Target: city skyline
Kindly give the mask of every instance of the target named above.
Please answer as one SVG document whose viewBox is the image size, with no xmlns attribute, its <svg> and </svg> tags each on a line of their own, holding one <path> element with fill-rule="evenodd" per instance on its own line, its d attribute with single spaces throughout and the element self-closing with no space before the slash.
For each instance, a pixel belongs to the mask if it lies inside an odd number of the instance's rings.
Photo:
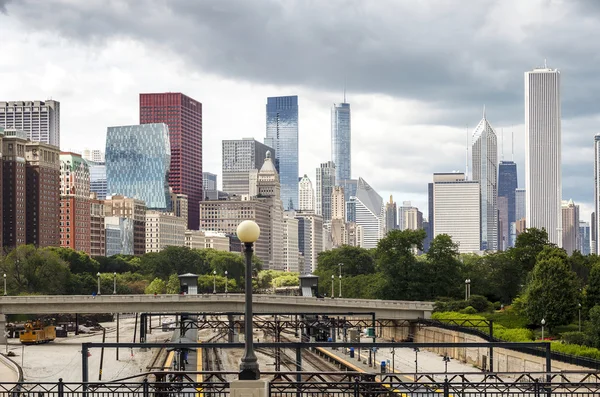
<svg viewBox="0 0 600 397">
<path fill-rule="evenodd" d="M 204 124 L 204 170 L 219 173 L 221 159 L 207 154 L 217 153 L 222 139 L 238 139 L 247 135 L 261 141 L 264 136 L 264 97 L 276 95 L 298 95 L 301 101 L 299 177 L 306 172 L 313 181 L 315 167 L 330 156 L 330 107 L 341 100 L 344 78 L 348 87 L 348 102 L 352 103 L 352 154 L 354 174 L 363 176 L 384 197 L 393 194 L 397 201 L 411 200 L 420 208 L 426 208 L 426 183 L 431 173 L 464 169 L 464 129 L 485 103 L 496 128 L 515 132 L 515 159 L 519 173 L 519 186 L 524 186 L 524 127 L 522 73 L 542 64 L 545 57 L 552 66 L 564 71 L 563 104 L 563 199 L 571 198 L 582 206 L 582 219 L 588 219 L 593 206 L 593 148 L 589 143 L 595 133 L 593 101 L 585 98 L 595 90 L 595 83 L 582 85 L 587 70 L 581 63 L 581 52 L 567 58 L 561 54 L 562 45 L 551 45 L 542 33 L 550 26 L 557 32 L 567 31 L 569 20 L 585 13 L 583 6 L 551 5 L 538 10 L 552 21 L 560 20 L 559 24 L 547 22 L 530 27 L 530 11 L 540 3 L 520 7 L 511 22 L 514 29 L 498 27 L 498 22 L 512 10 L 510 4 L 493 3 L 486 7 L 479 5 L 463 16 L 466 29 L 482 29 L 479 15 L 486 15 L 498 30 L 499 43 L 490 46 L 488 37 L 480 38 L 497 53 L 513 44 L 514 34 L 527 27 L 527 40 L 518 45 L 510 59 L 500 59 L 489 50 L 479 56 L 484 70 L 474 70 L 470 67 L 428 58 L 439 47 L 432 38 L 424 38 L 428 51 L 406 56 L 409 44 L 394 44 L 394 40 L 376 37 L 385 47 L 401 46 L 396 52 L 407 58 L 395 57 L 393 49 L 362 63 L 345 56 L 335 62 L 346 65 L 344 73 L 314 67 L 333 62 L 320 48 L 310 48 L 319 56 L 303 70 L 296 67 L 282 68 L 268 77 L 258 77 L 259 59 L 249 59 L 251 68 L 230 70 L 222 57 L 211 66 L 154 46 L 159 37 L 144 38 L 144 30 L 119 24 L 116 29 L 121 38 L 92 26 L 77 25 L 77 29 L 108 39 L 102 43 L 89 40 L 90 35 L 65 30 L 69 16 L 54 8 L 55 21 L 48 20 L 43 32 L 28 23 L 34 17 L 44 21 L 52 1 L 37 7 L 25 7 L 16 2 L 7 3 L 2 18 L 7 21 L 0 29 L 8 42 L 25 30 L 30 40 L 15 49 L 13 61 L 0 69 L 0 76 L 5 83 L 5 100 L 42 100 L 52 97 L 61 102 L 61 150 L 101 147 L 107 125 L 136 124 L 136 97 L 139 92 L 182 91 L 210 106 L 211 117 Z M 446 6 L 422 16 L 419 8 L 394 3 L 391 8 L 402 13 L 407 22 L 416 16 L 431 25 L 442 20 Z M 428 82 L 432 72 L 420 73 L 413 67 L 403 76 L 396 75 L 397 66 L 423 65 L 423 60 L 438 78 Z M 449 36 L 467 50 L 481 48 L 461 30 Z M 301 42 L 292 41 L 285 64 L 298 60 Z M 51 41 L 61 37 L 73 44 L 68 56 Z M 368 73 L 374 62 L 381 65 L 396 64 L 393 75 L 385 68 L 378 73 Z M 39 66 L 29 69 L 29 65 L 42 65 L 44 80 L 26 79 Z M 219 42 L 230 50 L 234 44 L 230 36 L 218 35 Z M 118 18 L 117 7 L 109 6 L 102 18 Z M 151 11 L 132 6 L 141 20 L 148 18 Z M 572 40 L 584 34 L 579 26 L 563 39 Z M 211 53 L 212 49 L 193 42 L 195 52 Z M 91 106 L 83 92 L 97 93 Z M 69 79 L 78 80 L 79 89 L 70 89 Z M 366 29 L 367 21 L 356 24 L 357 32 Z M 79 15 L 87 11 L 76 5 L 72 14 Z M 44 37 L 52 42 L 46 48 L 40 48 Z M 343 14 L 339 18 L 346 23 L 354 16 Z M 199 19 L 198 25 L 208 25 L 207 16 Z M 298 15 L 305 15 L 306 9 L 298 4 Z M 390 82 L 393 76 L 397 84 L 381 84 L 379 79 Z M 233 121 L 229 113 L 234 107 L 238 115 Z M 199 12 L 203 6 L 198 4 L 189 13 Z M 181 10 L 173 6 L 175 16 L 181 16 Z M 458 68 L 455 75 L 448 74 L 449 68 Z M 244 10 L 254 15 L 252 8 L 244 5 Z M 439 92 L 430 89 L 441 84 Z M 224 12 L 233 12 L 226 4 Z M 336 44 L 347 49 L 346 42 Z M 25 53 L 32 59 L 25 63 Z M 447 54 L 453 47 L 438 53 Z M 98 58 L 88 59 L 93 52 Z M 370 12 L 381 13 L 378 7 Z"/>
</svg>

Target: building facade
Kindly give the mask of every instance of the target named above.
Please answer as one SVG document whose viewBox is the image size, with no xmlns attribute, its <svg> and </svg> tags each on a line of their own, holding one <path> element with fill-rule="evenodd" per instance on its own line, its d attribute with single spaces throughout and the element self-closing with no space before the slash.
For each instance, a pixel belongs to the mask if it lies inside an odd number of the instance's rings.
<svg viewBox="0 0 600 397">
<path fill-rule="evenodd" d="M 562 248 L 566 251 L 568 255 L 572 255 L 573 252 L 579 249 L 579 226 L 580 222 L 579 215 L 579 206 L 574 204 L 573 199 L 568 201 L 563 201 L 561 210 L 562 212 L 562 241 L 563 245 Z"/>
<path fill-rule="evenodd" d="M 168 177 L 168 185 L 172 188 L 174 193 L 187 195 L 189 204 L 188 229 L 199 230 L 199 203 L 203 198 L 202 176 L 203 172 L 202 131 L 202 104 L 195 100 L 181 93 L 147 93 L 140 95 L 140 124 L 146 124 L 163 123 L 167 125 L 170 143 L 170 163 Z"/>
<path fill-rule="evenodd" d="M 110 195 L 122 195 L 142 200 L 148 209 L 166 211 L 171 208 L 169 183 L 170 173 L 169 167 L 171 163 L 170 159 L 171 153 L 168 128 L 165 123 L 110 127 L 107 131 L 106 146 L 106 162 L 107 188 Z M 174 187 L 173 192 L 180 193 Z"/>
<path fill-rule="evenodd" d="M 285 96 L 283 97 L 268 97 L 266 107 L 266 137 L 264 141 L 266 145 L 275 149 L 274 158 L 278 161 L 279 167 L 279 177 L 281 185 L 281 198 L 283 205 L 286 210 L 299 208 L 298 186 L 299 168 L 299 151 L 298 104 L 298 96 Z"/>
<path fill-rule="evenodd" d="M 93 162 L 98 163 L 104 163 L 105 161 L 105 154 L 102 150 L 96 149 L 84 149 L 82 153 L 82 156 L 84 160 Z"/>
<path fill-rule="evenodd" d="M 599 215 L 600 211 L 600 134 L 596 134 L 594 138 L 594 213 Z M 598 236 L 600 231 L 598 227 L 598 221 L 592 226 L 592 236 Z M 598 245 L 595 243 L 597 239 L 593 239 L 594 243 L 594 249 L 591 253 L 599 254 L 598 249 Z"/>
<path fill-rule="evenodd" d="M 97 194 L 98 198 L 105 199 L 108 195 L 108 188 L 106 170 L 106 164 L 103 162 L 95 162 L 90 160 L 86 160 L 90 171 L 90 191 Z"/>
<path fill-rule="evenodd" d="M 252 186 L 250 174 L 253 171 L 257 172 L 263 165 L 268 152 L 271 152 L 271 158 L 276 159 L 276 152 L 273 148 L 251 138 L 246 138 L 239 140 L 222 140 L 222 169 L 223 191 L 231 195 L 252 195 Z M 277 169 L 277 164 L 275 161 L 275 166 Z"/>
<path fill-rule="evenodd" d="M 188 200 L 187 196 L 183 194 L 179 194 L 171 192 L 171 199 L 172 211 L 175 216 L 185 219 L 186 228 L 188 223 Z"/>
<path fill-rule="evenodd" d="M 123 240 L 120 244 L 120 249 L 124 252 L 131 252 L 126 255 L 144 255 L 146 247 L 145 242 L 146 237 L 145 228 L 145 217 L 147 208 L 142 200 L 126 197 L 122 195 L 114 195 L 109 197 L 104 201 L 105 219 L 107 233 L 106 238 L 106 244 L 107 256 L 109 256 L 109 241 L 108 230 L 110 229 L 114 232 L 115 228 L 119 229 Z M 117 218 L 111 220 L 110 227 L 107 218 Z M 112 247 L 116 247 L 112 240 L 111 242 Z"/>
<path fill-rule="evenodd" d="M 55 146 L 39 142 L 28 141 L 25 146 L 26 166 L 26 243 L 35 245 L 37 247 L 60 246 L 60 183 L 61 179 L 60 170 L 60 150 Z"/>
<path fill-rule="evenodd" d="M 582 255 L 588 255 L 591 253 L 590 224 L 589 222 L 581 221 L 580 219 L 579 228 L 579 238 L 578 245 L 579 243 L 578 249 Z"/>
<path fill-rule="evenodd" d="M 185 246 L 191 249 L 213 249 L 219 251 L 224 251 L 229 252 L 230 250 L 230 237 L 223 233 L 211 232 L 212 231 L 189 230 L 185 230 Z M 237 251 L 230 251 L 235 252 Z"/>
<path fill-rule="evenodd" d="M 298 229 L 299 220 L 295 216 L 295 211 L 285 211 L 283 217 L 283 244 L 284 270 L 288 272 L 299 272 L 299 260 Z"/>
<path fill-rule="evenodd" d="M 481 246 L 481 227 L 480 216 L 481 206 L 479 181 L 466 181 L 464 173 L 435 173 L 433 179 L 433 209 L 435 222 L 433 232 L 433 237 L 443 233 L 451 236 L 453 241 L 458 244 L 460 253 L 480 252 Z"/>
<path fill-rule="evenodd" d="M 386 233 L 390 231 L 398 228 L 397 208 L 397 204 L 393 201 L 393 197 L 394 196 L 390 195 L 390 199 L 388 203 L 386 203 L 385 208 L 385 227 Z"/>
<path fill-rule="evenodd" d="M 513 161 L 500 161 L 498 168 L 498 200 L 501 196 L 506 198 L 506 221 L 502 224 L 500 241 L 504 241 L 503 245 L 504 249 L 514 246 L 515 235 L 510 232 L 514 229 L 514 224 L 516 221 L 516 189 L 518 188 L 517 167 L 516 163 Z"/>
<path fill-rule="evenodd" d="M 384 236 L 385 225 L 384 224 L 384 207 L 382 198 L 364 179 L 359 178 L 356 192 L 356 196 L 350 198 L 355 204 L 355 223 L 362 227 L 363 237 L 363 248 L 376 248 L 379 240 Z"/>
<path fill-rule="evenodd" d="M 267 155 L 261 168 L 258 174 L 258 183 L 257 181 L 258 196 L 266 202 L 269 207 L 269 214 L 271 225 L 269 232 L 269 269 L 276 270 L 284 270 L 283 245 L 283 206 L 280 197 L 280 186 L 278 174 L 273 159 L 268 151 Z"/>
<path fill-rule="evenodd" d="M 60 102 L 52 100 L 45 101 L 16 101 L 4 102 L 0 101 L 0 126 L 9 129 L 16 129 L 26 132 L 26 138 L 33 141 L 49 144 L 56 147 L 60 147 Z"/>
<path fill-rule="evenodd" d="M 307 274 L 316 271 L 318 254 L 323 251 L 323 219 L 321 216 L 311 212 L 296 212 L 296 217 L 298 220 L 298 241 L 299 251 L 302 255 L 304 259 L 303 268 L 300 269 L 300 273 Z"/>
<path fill-rule="evenodd" d="M 90 254 L 92 257 L 99 256 L 106 256 L 106 233 L 104 209 L 104 200 L 98 198 L 96 193 L 90 192 Z"/>
<path fill-rule="evenodd" d="M 105 224 L 105 255 L 108 257 L 115 255 L 135 255 L 135 230 L 134 219 L 116 216 L 107 216 L 104 218 Z"/>
<path fill-rule="evenodd" d="M 331 158 L 336 167 L 335 176 L 336 180 L 339 181 L 347 179 L 351 179 L 351 116 L 350 103 L 345 103 L 334 104 L 331 113 Z"/>
<path fill-rule="evenodd" d="M 315 211 L 315 195 L 312 182 L 305 173 L 301 179 L 300 177 L 299 186 L 299 211 Z"/>
<path fill-rule="evenodd" d="M 526 212 L 527 226 L 531 228 L 545 229 L 548 234 L 549 241 L 558 246 L 562 246 L 562 217 L 561 213 L 562 191 L 561 168 L 561 110 L 560 87 L 560 71 L 544 68 L 525 73 L 525 146 Z"/>
<path fill-rule="evenodd" d="M 323 217 L 323 221 L 327 222 L 331 220 L 331 216 L 332 208 L 331 204 L 333 189 L 335 185 L 335 175 L 336 165 L 331 161 L 321 164 L 319 168 L 316 169 L 316 203 L 315 212 Z"/>
<path fill-rule="evenodd" d="M 484 111 L 483 117 L 475 129 L 473 136 L 472 155 L 472 166 L 473 180 L 479 182 L 480 191 L 481 225 L 481 250 L 498 250 L 498 206 L 497 202 L 498 192 L 498 156 L 497 137 L 495 132 L 487 119 Z"/>
<path fill-rule="evenodd" d="M 162 212 L 153 210 L 148 210 L 145 215 L 146 253 L 153 252 L 159 252 L 169 246 L 185 246 L 185 233 L 187 225 L 186 220 L 171 213 Z"/>
<path fill-rule="evenodd" d="M 517 220 L 526 218 L 526 199 L 525 188 L 517 188 L 515 191 L 515 219 Z"/>
<path fill-rule="evenodd" d="M 90 225 L 91 221 L 90 192 L 90 178 L 89 169 L 87 163 L 79 154 L 68 152 L 60 152 L 60 234 L 61 246 L 91 254 L 91 242 Z"/>
<path fill-rule="evenodd" d="M 11 129 L 6 128 L 4 132 L 2 143 L 2 203 L 3 247 L 8 248 L 13 248 L 26 243 L 27 233 L 26 226 L 26 190 L 27 186 L 26 181 L 26 154 L 27 136 L 25 132 L 21 130 Z"/>
</svg>

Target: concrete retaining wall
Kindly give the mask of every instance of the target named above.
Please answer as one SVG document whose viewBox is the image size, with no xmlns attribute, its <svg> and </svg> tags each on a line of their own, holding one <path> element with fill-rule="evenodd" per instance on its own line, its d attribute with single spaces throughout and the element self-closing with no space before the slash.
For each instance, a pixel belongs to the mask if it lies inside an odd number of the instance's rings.
<svg viewBox="0 0 600 397">
<path fill-rule="evenodd" d="M 22 372 L 20 367 L 14 362 L 1 353 L 0 356 L 0 381 L 7 382 L 18 382 L 22 381 Z"/>
</svg>

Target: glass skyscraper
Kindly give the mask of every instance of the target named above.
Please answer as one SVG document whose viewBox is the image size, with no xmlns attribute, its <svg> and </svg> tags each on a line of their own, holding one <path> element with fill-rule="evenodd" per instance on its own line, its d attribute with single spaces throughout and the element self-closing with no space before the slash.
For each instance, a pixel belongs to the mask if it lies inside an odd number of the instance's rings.
<svg viewBox="0 0 600 397">
<path fill-rule="evenodd" d="M 339 181 L 351 178 L 351 117 L 350 104 L 346 103 L 334 104 L 331 114 L 331 157 L 336 167 L 336 180 Z"/>
<path fill-rule="evenodd" d="M 107 187 L 109 195 L 116 194 L 143 200 L 148 209 L 167 210 L 171 208 L 168 180 L 171 152 L 170 153 L 169 131 L 167 125 L 163 123 L 126 126 L 109 127 L 107 131 L 106 146 L 106 165 Z"/>
<path fill-rule="evenodd" d="M 106 167 L 105 162 L 97 162 L 89 160 L 85 160 L 88 164 L 89 169 L 90 173 L 90 192 L 96 193 L 97 197 L 102 200 L 106 199 L 108 192 L 107 188 L 107 184 Z"/>
<path fill-rule="evenodd" d="M 279 164 L 279 176 L 281 187 L 281 198 L 283 205 L 286 210 L 299 208 L 299 195 L 298 188 L 299 166 L 298 125 L 298 96 L 286 96 L 284 97 L 268 97 L 266 108 L 266 137 L 264 141 L 265 144 L 275 149 L 275 154 Z"/>
<path fill-rule="evenodd" d="M 498 168 L 498 197 L 506 197 L 508 206 L 507 217 L 508 221 L 508 225 L 502 225 L 503 230 L 507 231 L 510 238 L 508 242 L 510 247 L 514 245 L 514 239 L 510 232 L 512 229 L 512 224 L 516 222 L 516 205 L 515 192 L 518 186 L 517 173 L 517 166 L 515 162 L 511 161 L 501 161 Z"/>
</svg>

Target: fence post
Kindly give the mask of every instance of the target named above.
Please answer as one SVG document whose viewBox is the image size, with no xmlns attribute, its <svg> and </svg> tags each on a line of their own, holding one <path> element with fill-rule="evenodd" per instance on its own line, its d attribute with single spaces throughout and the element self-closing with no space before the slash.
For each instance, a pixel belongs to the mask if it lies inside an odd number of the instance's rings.
<svg viewBox="0 0 600 397">
<path fill-rule="evenodd" d="M 354 387 L 354 397 L 359 397 L 359 385 L 360 379 L 357 375 L 354 380 L 355 380 Z"/>
<path fill-rule="evenodd" d="M 58 397 L 63 397 L 64 395 L 64 387 L 63 378 L 59 378 L 58 385 Z"/>
<path fill-rule="evenodd" d="M 536 378 L 534 381 L 534 396 L 536 397 L 540 397 L 539 388 L 539 380 Z"/>
<path fill-rule="evenodd" d="M 449 387 L 449 382 L 447 376 L 444 381 L 443 393 L 444 397 L 448 397 L 450 396 Z"/>
<path fill-rule="evenodd" d="M 146 378 L 144 378 L 143 383 L 143 396 L 145 397 L 149 397 L 149 386 L 148 379 Z"/>
</svg>

